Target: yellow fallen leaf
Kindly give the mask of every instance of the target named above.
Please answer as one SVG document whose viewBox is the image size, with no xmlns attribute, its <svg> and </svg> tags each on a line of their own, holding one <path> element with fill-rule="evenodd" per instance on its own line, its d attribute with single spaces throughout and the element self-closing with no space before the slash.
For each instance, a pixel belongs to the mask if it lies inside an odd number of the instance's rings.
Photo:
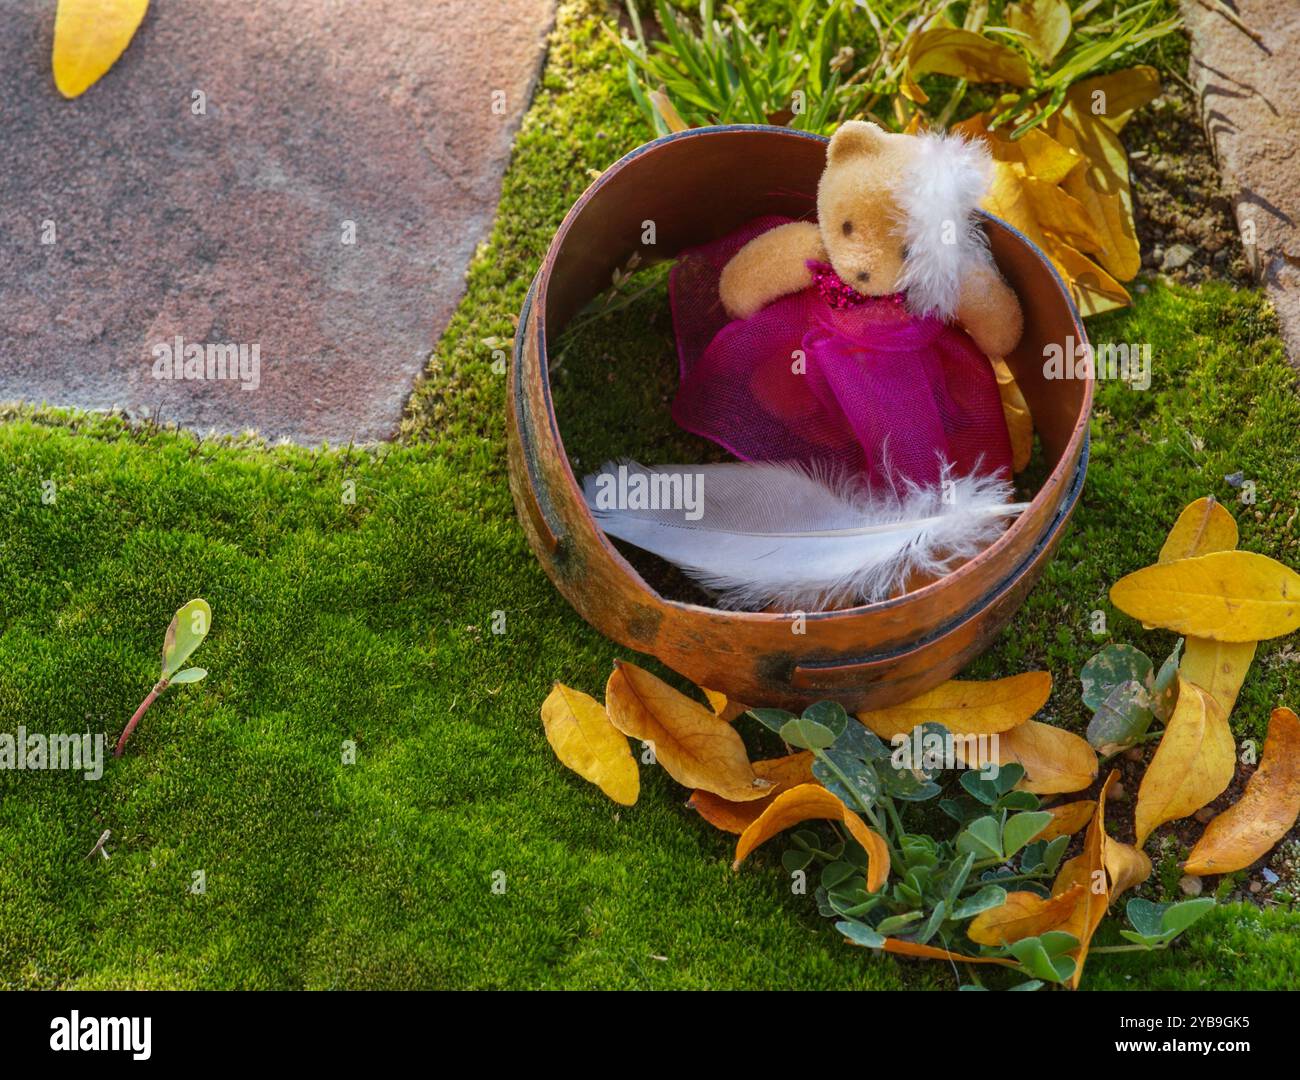
<svg viewBox="0 0 1300 1080">
<path fill-rule="evenodd" d="M 1002 905 L 981 913 L 973 919 L 967 930 L 970 939 L 979 944 L 993 946 L 1010 944 L 1027 937 L 1040 935 L 1057 928 L 1071 916 L 1082 897 L 1083 886 L 1077 884 L 1058 895 L 1045 899 L 1032 892 L 1010 892 Z"/>
<path fill-rule="evenodd" d="M 1115 130 L 1085 108 L 1080 108 L 1068 99 L 1066 103 L 1048 122 L 1049 133 L 1059 142 L 1078 153 L 1086 162 L 1085 168 L 1067 178 L 1063 187 L 1087 207 L 1103 243 L 1102 248 L 1084 248 L 1097 256 L 1102 266 L 1118 280 L 1131 280 L 1141 267 L 1134 220 L 1128 159 L 1121 138 Z"/>
<path fill-rule="evenodd" d="M 732 801 L 745 801 L 764 797 L 772 786 L 754 774 L 739 734 L 727 723 L 708 709 L 635 665 L 618 660 L 606 686 L 606 706 L 611 723 L 625 735 L 651 743 L 657 761 L 678 783 L 712 792 Z"/>
<path fill-rule="evenodd" d="M 1130 888 L 1147 880 L 1150 876 L 1153 868 L 1149 857 L 1138 848 L 1106 836 L 1104 844 L 1104 856 L 1105 866 L 1109 880 L 1109 902 L 1113 904 L 1119 896 Z"/>
<path fill-rule="evenodd" d="M 1229 642 L 1252 642 L 1283 635 L 1300 628 L 1300 574 L 1272 558 L 1246 551 L 1222 551 L 1147 567 L 1121 578 L 1110 590 L 1110 600 L 1125 613 L 1142 621 L 1187 635 Z"/>
<path fill-rule="evenodd" d="M 953 734 L 974 735 L 1004 732 L 1023 723 L 1043 708 L 1050 695 L 1052 680 L 1049 672 L 1029 672 L 997 680 L 987 681 L 951 680 L 922 695 L 900 704 L 858 714 L 858 719 L 886 742 L 897 735 L 910 733 L 917 725 L 930 721 L 942 724 Z"/>
<path fill-rule="evenodd" d="M 757 776 L 772 783 L 770 794 L 761 799 L 742 802 L 732 802 L 710 792 L 696 790 L 687 804 L 697 811 L 709 823 L 724 831 L 740 834 L 761 815 L 776 795 L 798 785 L 813 782 L 812 765 L 815 756 L 806 750 L 784 757 L 753 762 L 753 770 Z"/>
<path fill-rule="evenodd" d="M 1112 274 L 1082 253 L 1065 243 L 1049 237 L 1043 246 L 1046 253 L 1070 286 L 1072 296 L 1082 315 L 1086 317 L 1125 307 L 1132 302 L 1126 290 Z"/>
<path fill-rule="evenodd" d="M 55 18 L 52 58 L 53 77 L 59 92 L 69 99 L 77 97 L 101 78 L 113 65 L 129 45 L 148 8 L 148 0 L 58 0 Z"/>
<path fill-rule="evenodd" d="M 1089 113 L 1116 131 L 1120 131 L 1135 110 L 1150 102 L 1160 93 L 1161 85 L 1158 70 L 1145 64 L 1135 67 L 1116 71 L 1075 83 L 1067 94 L 1067 100 L 1076 110 Z"/>
<path fill-rule="evenodd" d="M 934 946 L 887 937 L 883 946 L 884 950 L 892 954 L 917 958 L 942 960 L 966 963 L 983 964 L 995 964 L 1005 966 L 1016 966 L 1017 962 L 1011 958 L 984 956 L 968 956 Z"/>
<path fill-rule="evenodd" d="M 916 37 L 909 51 L 906 76 L 900 87 L 903 94 L 921 105 L 928 100 L 914 81 L 927 73 L 942 74 L 978 83 L 1003 83 L 1026 88 L 1033 77 L 1028 64 L 1016 50 L 975 32 L 951 27 L 937 26 L 924 31 Z"/>
<path fill-rule="evenodd" d="M 829 820 L 842 822 L 856 841 L 864 848 L 868 857 L 866 884 L 869 893 L 879 890 L 888 878 L 890 857 L 886 842 L 828 790 L 817 784 L 798 785 L 777 795 L 759 817 L 740 835 L 733 864 L 733 870 L 756 848 L 782 831 L 808 820 Z"/>
<path fill-rule="evenodd" d="M 1048 67 L 1063 47 L 1071 34 L 1073 25 L 1070 7 L 1066 0 L 1021 0 L 1006 6 L 1004 13 L 1008 26 L 1026 35 L 1025 44 L 1029 50 L 1044 67 Z"/>
<path fill-rule="evenodd" d="M 1197 684 L 1213 697 L 1225 717 L 1230 715 L 1240 690 L 1257 650 L 1257 642 L 1228 643 L 1187 636 L 1179 670 L 1188 681 Z"/>
<path fill-rule="evenodd" d="M 1257 648 L 1257 642 L 1226 643 L 1188 636 L 1179 669 L 1187 680 L 1200 686 L 1214 698 L 1226 716 L 1230 715 Z M 1239 538 L 1237 522 L 1223 505 L 1211 496 L 1196 500 L 1183 510 L 1160 551 L 1157 562 L 1164 563 L 1236 548 Z"/>
<path fill-rule="evenodd" d="M 979 748 L 956 742 L 955 751 L 967 768 L 985 768 L 992 760 L 1001 766 L 1017 763 L 1024 767 L 1026 775 L 1017 787 L 1036 794 L 1059 794 L 1083 790 L 1091 785 L 1096 776 L 1098 766 L 1096 753 L 1084 739 L 1070 732 L 1037 721 L 1029 720 L 1009 731 L 996 734 L 996 752 L 981 753 Z M 988 750 L 993 751 L 993 737 L 990 735 Z"/>
<path fill-rule="evenodd" d="M 1136 843 L 1140 848 L 1154 829 L 1163 823 L 1188 816 L 1215 799 L 1229 785 L 1235 770 L 1235 745 L 1226 717 L 1214 699 L 1198 686 L 1187 681 L 1180 673 L 1177 703 L 1139 787 L 1135 818 Z"/>
<path fill-rule="evenodd" d="M 1105 805 L 1110 789 L 1118 780 L 1118 770 L 1112 770 L 1098 796 L 1093 819 L 1086 834 L 1082 853 L 1062 865 L 1052 889 L 1053 897 L 1064 895 L 1079 886 L 1083 890 L 1072 912 L 1057 928 L 1076 937 L 1081 944 L 1072 953 L 1077 967 L 1066 984 L 1073 990 L 1078 987 L 1093 935 L 1105 915 L 1109 901 L 1109 892 L 1105 863 L 1106 836 L 1104 823 Z"/>
<path fill-rule="evenodd" d="M 1031 458 L 1033 446 L 1033 423 L 1029 406 L 1005 361 L 995 357 L 992 362 L 997 381 L 1012 448 L 1013 472 L 1018 473 L 1026 468 Z"/>
<path fill-rule="evenodd" d="M 1212 820 L 1192 850 L 1184 867 L 1185 873 L 1198 875 L 1227 873 L 1244 868 L 1268 852 L 1290 829 L 1300 815 L 1300 720 L 1290 708 L 1273 709 L 1261 759 L 1242 796 L 1233 806 Z"/>
<path fill-rule="evenodd" d="M 1031 839 L 1035 840 L 1050 841 L 1064 835 L 1073 835 L 1089 823 L 1095 812 L 1095 800 L 1088 799 L 1074 801 L 1047 808 L 1046 812 L 1052 814 L 1053 820 Z"/>
<path fill-rule="evenodd" d="M 561 762 L 587 780 L 595 784 L 614 801 L 629 806 L 636 803 L 639 792 L 639 772 L 626 738 L 615 729 L 602 706 L 589 695 L 572 689 L 557 682 L 543 704 L 541 714 L 546 737 Z"/>
<path fill-rule="evenodd" d="M 1196 557 L 1215 552 L 1232 550 L 1237 547 L 1239 537 L 1237 522 L 1218 500 L 1211 496 L 1196 500 L 1184 508 L 1162 547 L 1158 556 L 1158 563 L 1167 563 L 1181 559 Z"/>
</svg>

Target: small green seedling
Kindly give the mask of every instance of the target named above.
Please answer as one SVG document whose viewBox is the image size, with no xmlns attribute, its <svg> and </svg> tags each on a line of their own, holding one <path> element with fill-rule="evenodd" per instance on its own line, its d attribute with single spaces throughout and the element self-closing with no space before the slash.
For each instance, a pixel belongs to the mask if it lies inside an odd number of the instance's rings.
<svg viewBox="0 0 1300 1080">
<path fill-rule="evenodd" d="M 177 611 L 167 630 L 163 647 L 161 676 L 149 693 L 140 704 L 123 731 L 115 747 L 114 756 L 120 758 L 127 742 L 144 714 L 158 696 L 170 685 L 198 682 L 206 676 L 206 670 L 198 667 L 182 668 L 184 664 L 206 637 L 211 623 L 211 610 L 207 602 L 201 598 L 192 600 Z"/>
<path fill-rule="evenodd" d="M 1125 911 L 1134 931 L 1120 930 L 1121 936 L 1147 950 L 1165 949 L 1176 937 L 1214 908 L 1216 902 L 1211 898 L 1206 897 L 1174 903 L 1155 903 L 1139 898 L 1130 899 Z"/>
</svg>

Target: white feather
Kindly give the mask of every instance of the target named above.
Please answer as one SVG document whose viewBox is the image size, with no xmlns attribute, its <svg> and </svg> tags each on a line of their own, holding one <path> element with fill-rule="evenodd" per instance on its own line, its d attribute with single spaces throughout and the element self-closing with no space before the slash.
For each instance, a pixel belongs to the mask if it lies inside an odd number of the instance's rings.
<svg viewBox="0 0 1300 1080">
<path fill-rule="evenodd" d="M 901 174 L 895 194 L 902 218 L 899 224 L 908 251 L 898 283 L 899 290 L 906 289 L 909 309 L 918 314 L 933 313 L 946 320 L 956 313 L 962 279 L 974 264 L 989 262 L 987 240 L 975 214 L 989 186 L 993 162 L 985 144 L 954 134 L 929 133 L 917 136 L 917 151 Z"/>
<path fill-rule="evenodd" d="M 900 593 L 914 574 L 940 575 L 987 546 L 1005 529 L 1004 517 L 1017 515 L 1027 504 L 1010 504 L 1011 486 L 1006 481 L 981 475 L 957 477 L 944 465 L 941 486 L 930 488 L 909 484 L 901 491 L 867 491 L 859 484 L 817 475 L 794 463 L 744 462 L 648 469 L 633 462 L 611 463 L 584 479 L 584 495 L 603 531 L 672 562 L 716 595 L 720 607 L 746 610 L 815 611 L 857 603 L 872 603 Z M 630 509 L 610 506 L 610 484 L 600 478 L 615 476 L 620 468 L 645 478 L 644 485 L 697 476 L 700 518 L 692 522 L 682 508 Z"/>
</svg>

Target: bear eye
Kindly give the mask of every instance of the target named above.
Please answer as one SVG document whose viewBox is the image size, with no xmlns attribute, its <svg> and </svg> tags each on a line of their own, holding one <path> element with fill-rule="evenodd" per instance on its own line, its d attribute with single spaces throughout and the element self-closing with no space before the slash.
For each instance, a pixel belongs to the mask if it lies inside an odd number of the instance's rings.
<svg viewBox="0 0 1300 1080">
<path fill-rule="evenodd" d="M 848 236 L 853 232 L 853 223 L 849 220 L 845 220 L 842 225 L 842 229 L 843 235 Z"/>
</svg>

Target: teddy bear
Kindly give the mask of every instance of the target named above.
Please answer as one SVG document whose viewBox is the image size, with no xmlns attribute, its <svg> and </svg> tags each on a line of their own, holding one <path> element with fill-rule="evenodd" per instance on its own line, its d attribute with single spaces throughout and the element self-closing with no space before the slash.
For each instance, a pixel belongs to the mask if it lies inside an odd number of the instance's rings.
<svg viewBox="0 0 1300 1080">
<path fill-rule="evenodd" d="M 1024 329 L 1020 303 L 993 263 L 977 212 L 993 168 L 984 144 L 941 133 L 889 134 L 872 122 L 842 123 L 830 141 L 816 199 L 817 221 L 761 217 L 724 236 L 680 255 L 669 282 L 681 376 L 672 414 L 680 427 L 714 441 L 742 460 L 797 462 L 826 474 L 856 477 L 877 488 L 934 487 L 950 476 L 1012 476 L 1012 451 L 992 360 L 1013 351 Z"/>
<path fill-rule="evenodd" d="M 725 266 L 718 286 L 722 303 L 732 318 L 748 318 L 769 302 L 814 284 L 809 262 L 828 264 L 848 287 L 865 296 L 882 296 L 907 291 L 912 311 L 933 311 L 945 319 L 956 319 L 986 355 L 999 358 L 1015 348 L 1024 327 L 1019 301 L 995 269 L 974 213 L 988 188 L 991 161 L 982 145 L 957 136 L 890 134 L 872 122 L 852 121 L 842 124 L 829 142 L 826 165 L 817 192 L 818 222 L 797 221 L 778 226 L 750 240 Z"/>
</svg>

